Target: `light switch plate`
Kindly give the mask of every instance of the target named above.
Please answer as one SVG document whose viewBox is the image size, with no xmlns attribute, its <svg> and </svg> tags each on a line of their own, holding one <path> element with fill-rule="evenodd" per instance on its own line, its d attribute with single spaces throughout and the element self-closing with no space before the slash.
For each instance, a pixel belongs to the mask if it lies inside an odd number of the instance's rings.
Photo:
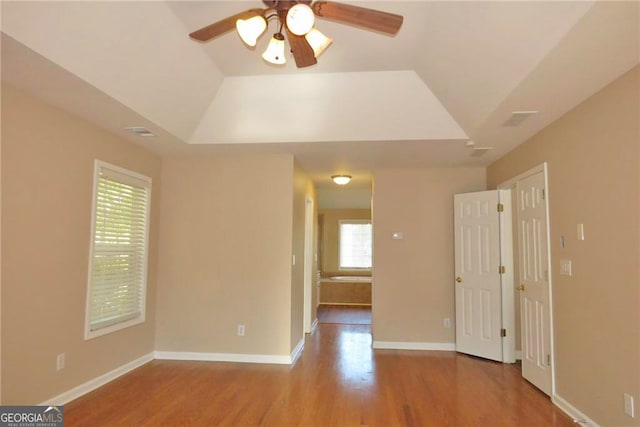
<svg viewBox="0 0 640 427">
<path fill-rule="evenodd" d="M 403 233 L 401 232 L 393 232 L 392 235 L 392 239 L 395 240 L 399 240 L 403 239 Z"/>
<path fill-rule="evenodd" d="M 584 224 L 580 223 L 581 224 L 577 224 L 577 239 L 582 241 L 585 240 L 584 228 Z"/>
<path fill-rule="evenodd" d="M 561 259 L 560 262 L 560 275 L 568 276 L 572 276 L 572 264 L 571 260 Z"/>
</svg>

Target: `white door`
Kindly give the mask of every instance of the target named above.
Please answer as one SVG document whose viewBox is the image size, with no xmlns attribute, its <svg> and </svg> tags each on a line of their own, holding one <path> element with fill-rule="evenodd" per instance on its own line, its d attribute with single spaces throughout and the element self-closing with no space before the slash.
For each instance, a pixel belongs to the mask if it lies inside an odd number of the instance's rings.
<svg viewBox="0 0 640 427">
<path fill-rule="evenodd" d="M 551 391 L 551 369 L 549 291 L 547 213 L 544 176 L 542 172 L 517 181 L 517 210 L 519 245 L 519 283 L 517 287 L 520 292 L 522 355 L 522 376 L 549 396 Z"/>
<path fill-rule="evenodd" d="M 454 195 L 455 277 L 456 335 L 456 351 L 498 361 L 503 361 L 501 332 L 502 328 L 501 311 L 500 243 L 498 202 L 500 193 L 496 190 L 482 192 Z"/>
</svg>

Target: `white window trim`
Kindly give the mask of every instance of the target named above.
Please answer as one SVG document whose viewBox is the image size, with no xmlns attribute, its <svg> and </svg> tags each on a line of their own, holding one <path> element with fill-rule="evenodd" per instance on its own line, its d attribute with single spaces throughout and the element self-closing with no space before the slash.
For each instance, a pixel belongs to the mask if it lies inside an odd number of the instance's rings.
<svg viewBox="0 0 640 427">
<path fill-rule="evenodd" d="M 89 248 L 89 263 L 87 281 L 87 288 L 85 306 L 85 315 L 84 336 L 85 340 L 91 339 L 124 329 L 145 322 L 146 318 L 146 301 L 148 266 L 149 238 L 152 186 L 152 179 L 146 176 L 130 170 L 96 159 L 94 163 L 94 173 L 92 203 L 91 226 Z M 114 172 L 128 176 L 136 185 L 140 185 L 141 181 L 148 186 L 149 190 L 148 199 L 148 208 L 146 212 L 146 221 L 147 229 L 145 233 L 143 265 L 144 264 L 142 281 L 143 285 L 141 291 L 141 315 L 129 320 L 124 321 L 95 330 L 91 330 L 91 283 L 94 253 L 96 224 L 97 196 L 99 175 L 102 168 L 114 171 Z"/>
<path fill-rule="evenodd" d="M 353 267 L 343 268 L 341 265 L 341 234 L 340 229 L 341 224 L 372 224 L 372 221 L 368 219 L 343 219 L 338 221 L 338 271 L 353 272 L 371 272 L 373 267 L 365 268 L 361 268 Z"/>
</svg>

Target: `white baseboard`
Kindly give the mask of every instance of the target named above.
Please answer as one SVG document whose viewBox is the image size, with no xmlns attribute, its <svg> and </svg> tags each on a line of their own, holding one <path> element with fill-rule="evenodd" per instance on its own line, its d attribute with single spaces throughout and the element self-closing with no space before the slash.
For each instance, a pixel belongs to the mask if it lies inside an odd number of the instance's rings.
<svg viewBox="0 0 640 427">
<path fill-rule="evenodd" d="M 294 364 L 300 355 L 301 355 L 304 348 L 305 337 L 303 336 L 291 353 L 290 360 L 290 364 Z"/>
<path fill-rule="evenodd" d="M 210 361 L 253 363 L 276 364 L 293 364 L 303 351 L 304 345 L 304 338 L 302 338 L 289 356 L 219 353 L 176 352 L 156 351 L 143 356 L 71 389 L 47 400 L 39 404 L 41 406 L 61 406 L 86 394 L 147 363 L 155 359 L 164 360 L 187 360 Z M 317 326 L 317 319 L 315 323 Z"/>
<path fill-rule="evenodd" d="M 292 364 L 292 355 L 271 355 L 249 354 L 219 353 L 187 352 L 154 351 L 154 358 L 161 360 L 179 360 L 202 361 L 228 362 L 249 363 L 276 364 Z"/>
<path fill-rule="evenodd" d="M 310 334 L 313 334 L 317 328 L 318 324 L 318 320 L 319 319 L 315 318 L 311 326 L 311 330 Z"/>
<path fill-rule="evenodd" d="M 514 354 L 515 354 L 515 359 L 518 360 L 522 360 L 522 351 L 520 351 L 516 350 Z"/>
<path fill-rule="evenodd" d="M 418 342 L 395 342 L 377 341 L 373 341 L 373 349 L 385 349 L 408 350 L 424 350 L 447 351 L 455 351 L 455 343 L 440 343 Z"/>
<path fill-rule="evenodd" d="M 69 390 L 58 395 L 39 404 L 41 406 L 61 406 L 90 392 L 139 367 L 153 360 L 154 358 L 154 353 L 150 353 L 95 378 Z"/>
<path fill-rule="evenodd" d="M 596 422 L 591 419 L 559 395 L 554 394 L 551 399 L 554 404 L 573 419 L 576 424 L 582 427 L 601 427 Z"/>
<path fill-rule="evenodd" d="M 319 305 L 343 306 L 365 306 L 370 307 L 373 305 L 370 303 L 353 303 L 333 302 L 319 302 Z"/>
</svg>

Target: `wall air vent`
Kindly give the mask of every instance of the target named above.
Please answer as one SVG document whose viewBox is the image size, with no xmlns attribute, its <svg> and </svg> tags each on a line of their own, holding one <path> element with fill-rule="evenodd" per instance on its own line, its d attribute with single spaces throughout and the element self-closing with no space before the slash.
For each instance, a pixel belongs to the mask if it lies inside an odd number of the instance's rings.
<svg viewBox="0 0 640 427">
<path fill-rule="evenodd" d="M 510 117 L 501 125 L 504 127 L 517 127 L 523 122 L 531 116 L 539 112 L 537 111 L 514 111 Z"/>
<path fill-rule="evenodd" d="M 151 132 L 151 131 L 144 127 L 128 127 L 124 129 L 143 137 L 153 137 L 156 135 Z"/>
</svg>

